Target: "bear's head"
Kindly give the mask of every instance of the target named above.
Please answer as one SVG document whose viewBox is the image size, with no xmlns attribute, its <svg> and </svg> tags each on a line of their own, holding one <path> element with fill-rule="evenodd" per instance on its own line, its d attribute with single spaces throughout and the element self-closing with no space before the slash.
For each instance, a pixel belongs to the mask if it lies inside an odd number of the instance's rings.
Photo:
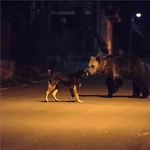
<svg viewBox="0 0 150 150">
<path fill-rule="evenodd" d="M 89 66 L 89 72 L 91 75 L 94 74 L 99 73 L 103 73 L 107 64 L 107 57 L 106 56 L 102 57 L 98 55 L 99 56 L 93 57 L 95 56 L 91 56 L 90 59 L 88 66 Z"/>
</svg>

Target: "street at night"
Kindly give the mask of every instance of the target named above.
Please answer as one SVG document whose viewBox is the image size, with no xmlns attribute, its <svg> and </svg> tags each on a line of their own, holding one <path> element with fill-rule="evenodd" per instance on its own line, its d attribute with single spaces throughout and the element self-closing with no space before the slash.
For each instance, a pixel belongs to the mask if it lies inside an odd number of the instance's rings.
<svg viewBox="0 0 150 150">
<path fill-rule="evenodd" d="M 67 87 L 61 85 L 57 96 L 61 102 L 55 102 L 49 94 L 49 103 L 45 102 L 45 92 L 47 89 L 47 83 L 46 81 L 31 85 L 27 85 L 19 87 L 10 88 L 1 91 L 1 149 L 4 150 L 73 150 L 150 150 L 150 95 L 147 99 L 133 98 L 127 98 L 132 95 L 132 91 L 131 82 L 126 80 L 123 85 L 115 95 L 113 98 L 103 98 L 107 93 L 107 89 L 104 83 L 104 75 L 96 75 L 90 76 L 83 81 L 82 86 L 79 92 L 80 98 L 84 103 L 79 103 L 73 99 L 69 99 L 69 92 Z"/>
<path fill-rule="evenodd" d="M 1 106 L 0 117 L 0 150 L 150 150 L 150 1 L 75 1 L 71 0 L 61 1 L 42 0 L 26 1 L 7 1 L 1 0 L 1 40 L 0 77 L 1 81 L 0 90 Z M 82 85 L 77 94 L 77 91 L 82 80 Z"/>
</svg>

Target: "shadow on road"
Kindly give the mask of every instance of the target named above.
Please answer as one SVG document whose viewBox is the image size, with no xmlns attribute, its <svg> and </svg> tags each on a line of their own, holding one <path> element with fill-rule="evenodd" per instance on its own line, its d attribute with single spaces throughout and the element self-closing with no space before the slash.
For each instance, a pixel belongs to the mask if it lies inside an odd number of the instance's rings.
<svg viewBox="0 0 150 150">
<path fill-rule="evenodd" d="M 65 100 L 67 101 L 63 100 L 58 102 L 76 102 L 74 99 L 74 101 L 72 100 L 73 101 Z M 44 102 L 47 103 L 52 102 L 56 102 L 58 101 L 51 101 L 47 102 L 47 101 L 42 100 L 39 102 Z"/>
<path fill-rule="evenodd" d="M 108 97 L 106 97 L 106 95 L 79 95 L 80 97 L 103 97 L 103 98 L 108 98 Z M 115 95 L 112 97 L 113 98 L 113 97 L 128 97 L 128 98 L 132 96 L 128 96 L 128 95 Z M 111 98 L 109 97 L 109 98 Z"/>
</svg>

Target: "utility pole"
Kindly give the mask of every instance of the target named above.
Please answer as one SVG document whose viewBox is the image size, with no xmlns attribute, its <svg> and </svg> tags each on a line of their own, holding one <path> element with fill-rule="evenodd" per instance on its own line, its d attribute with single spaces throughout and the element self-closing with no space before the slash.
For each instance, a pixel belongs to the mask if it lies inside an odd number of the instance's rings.
<svg viewBox="0 0 150 150">
<path fill-rule="evenodd" d="M 132 54 L 132 42 L 133 32 L 133 28 L 134 16 L 132 14 L 131 19 L 131 24 L 130 29 L 129 42 L 128 53 L 131 54 Z"/>
<path fill-rule="evenodd" d="M 95 54 L 99 53 L 98 52 L 99 44 L 98 43 L 99 41 L 97 40 L 100 40 L 100 3 L 101 2 L 97 1 L 96 10 L 96 32 L 95 45 Z"/>
<path fill-rule="evenodd" d="M 52 18 L 52 14 L 51 3 L 53 3 L 49 1 L 48 4 L 48 37 L 47 41 L 48 41 L 47 45 L 48 47 L 48 51 L 51 51 L 52 47 L 51 49 L 52 45 L 52 26 L 51 22 Z"/>
</svg>

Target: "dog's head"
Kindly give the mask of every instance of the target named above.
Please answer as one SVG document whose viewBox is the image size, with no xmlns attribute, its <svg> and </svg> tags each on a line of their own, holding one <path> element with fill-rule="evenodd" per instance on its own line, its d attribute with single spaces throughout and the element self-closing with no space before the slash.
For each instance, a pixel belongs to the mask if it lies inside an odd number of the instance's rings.
<svg viewBox="0 0 150 150">
<path fill-rule="evenodd" d="M 88 71 L 85 69 L 81 69 L 80 71 L 79 69 L 77 73 L 79 78 L 82 79 L 86 78 L 88 75 Z"/>
</svg>

